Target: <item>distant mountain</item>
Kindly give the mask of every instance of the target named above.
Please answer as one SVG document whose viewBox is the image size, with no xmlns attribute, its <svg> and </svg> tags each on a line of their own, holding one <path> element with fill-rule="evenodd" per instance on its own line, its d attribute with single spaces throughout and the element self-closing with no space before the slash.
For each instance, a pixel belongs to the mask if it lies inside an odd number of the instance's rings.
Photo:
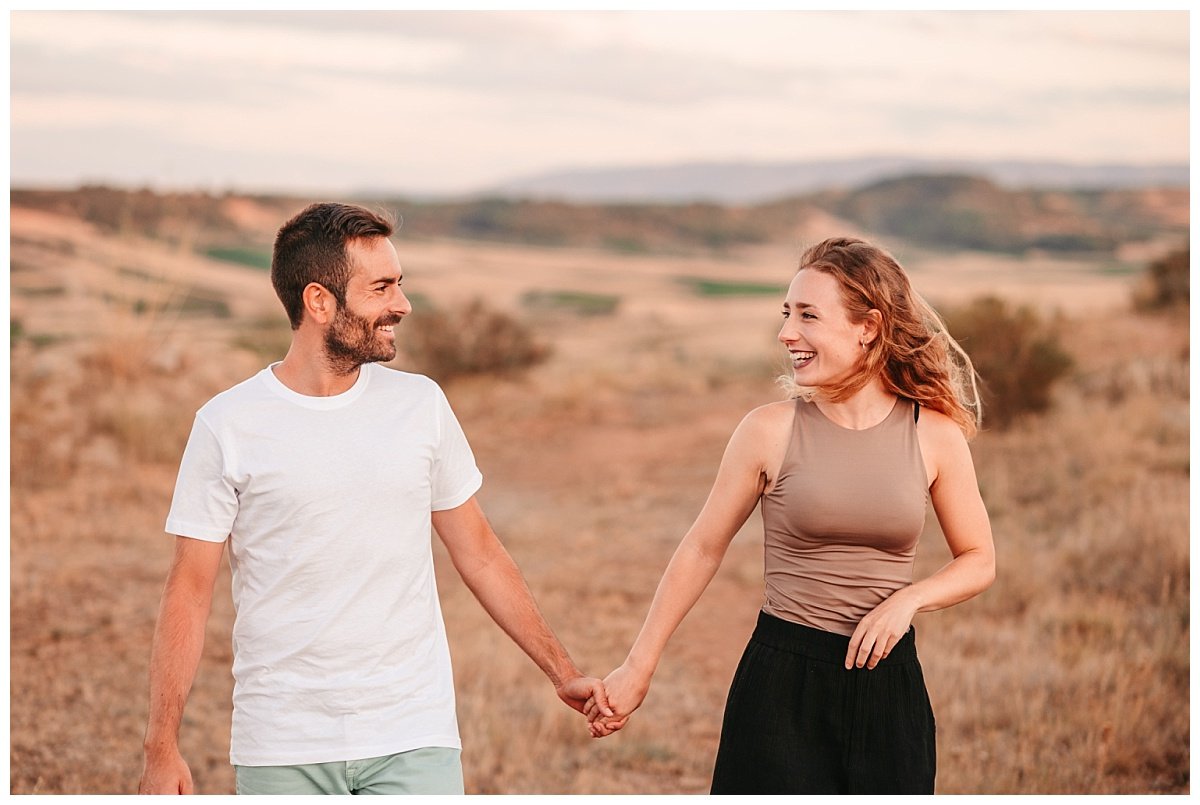
<svg viewBox="0 0 1200 805">
<path fill-rule="evenodd" d="M 707 201 L 726 204 L 756 203 L 829 189 L 849 190 L 903 175 L 947 173 L 982 176 L 1008 188 L 1077 190 L 1146 187 L 1188 187 L 1190 167 L 1185 163 L 1144 165 L 1124 164 L 1079 164 L 1044 161 L 982 161 L 879 157 L 871 158 L 769 163 L 733 162 L 564 170 L 513 179 L 478 195 L 551 199 L 581 202 L 660 202 Z"/>
<path fill-rule="evenodd" d="M 1187 187 L 1153 187 L 1089 190 L 1011 189 L 984 177 L 938 173 L 887 178 L 855 189 L 829 189 L 763 203 L 724 206 L 699 202 L 668 204 L 628 203 L 589 204 L 554 200 L 492 197 L 433 202 L 375 196 L 346 199 L 401 212 L 404 222 L 400 239 L 455 239 L 528 244 L 545 247 L 603 249 L 628 254 L 713 254 L 762 244 L 796 244 L 842 231 L 876 235 L 937 249 L 974 250 L 1019 254 L 1033 251 L 1066 255 L 1115 255 L 1127 244 L 1187 243 L 1190 221 L 1190 193 Z M 144 235 L 176 242 L 185 230 L 194 248 L 211 256 L 232 254 L 238 262 L 259 265 L 268 260 L 276 226 L 311 200 L 297 197 L 216 195 L 200 192 L 157 194 L 151 191 L 89 186 L 70 191 L 11 188 L 9 206 L 77 217 L 109 232 Z"/>
</svg>

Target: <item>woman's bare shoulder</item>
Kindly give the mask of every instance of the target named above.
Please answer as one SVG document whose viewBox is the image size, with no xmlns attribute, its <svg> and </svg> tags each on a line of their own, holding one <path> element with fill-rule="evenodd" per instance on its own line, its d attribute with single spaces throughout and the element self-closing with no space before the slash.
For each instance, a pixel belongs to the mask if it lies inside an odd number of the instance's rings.
<svg viewBox="0 0 1200 805">
<path fill-rule="evenodd" d="M 946 414 L 922 407 L 918 422 L 918 435 L 923 452 L 929 456 L 939 468 L 949 462 L 960 462 L 964 456 L 970 456 L 966 437 L 958 424 Z"/>
<path fill-rule="evenodd" d="M 918 430 L 938 440 L 965 441 L 965 436 L 957 423 L 944 413 L 928 408 L 922 407 L 919 414 L 918 423 Z"/>
<path fill-rule="evenodd" d="M 778 451 L 780 445 L 786 444 L 790 434 L 795 410 L 795 400 L 788 400 L 761 405 L 747 413 L 731 437 L 731 444 L 741 445 L 752 452 L 762 463 L 769 464 Z"/>
<path fill-rule="evenodd" d="M 753 409 L 744 417 L 742 425 L 755 430 L 774 430 L 780 427 L 790 427 L 795 412 L 796 400 L 785 400 L 762 405 Z"/>
</svg>

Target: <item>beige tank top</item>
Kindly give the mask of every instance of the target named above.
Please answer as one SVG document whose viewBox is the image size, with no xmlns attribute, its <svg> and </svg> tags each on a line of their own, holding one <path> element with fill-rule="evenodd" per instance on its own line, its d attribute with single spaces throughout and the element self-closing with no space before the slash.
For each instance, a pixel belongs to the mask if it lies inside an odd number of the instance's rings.
<svg viewBox="0 0 1200 805">
<path fill-rule="evenodd" d="M 900 399 L 881 423 L 863 430 L 850 430 L 833 423 L 814 404 L 797 399 L 791 439 L 773 489 L 761 498 L 765 537 L 765 612 L 780 618 L 838 634 L 851 635 L 863 616 L 897 590 L 911 583 L 916 546 L 924 525 L 928 492 L 926 473 L 917 435 L 914 403 Z"/>
</svg>

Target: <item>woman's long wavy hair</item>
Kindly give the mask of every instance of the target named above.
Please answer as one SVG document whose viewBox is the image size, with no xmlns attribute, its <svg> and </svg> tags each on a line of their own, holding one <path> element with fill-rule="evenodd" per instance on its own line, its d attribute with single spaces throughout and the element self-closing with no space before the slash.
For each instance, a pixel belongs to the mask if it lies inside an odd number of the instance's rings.
<svg viewBox="0 0 1200 805">
<path fill-rule="evenodd" d="M 802 387 L 789 376 L 779 378 L 789 396 L 840 402 L 850 397 L 878 375 L 887 390 L 950 417 L 969 438 L 975 435 L 981 422 L 981 405 L 975 371 L 968 355 L 949 334 L 944 322 L 927 302 L 913 289 L 905 271 L 889 253 L 857 238 L 840 237 L 825 240 L 803 252 L 798 270 L 818 270 L 837 279 L 850 320 L 857 325 L 867 319 L 871 310 L 879 311 L 880 334 L 865 348 L 859 368 L 848 378 L 831 386 Z"/>
</svg>

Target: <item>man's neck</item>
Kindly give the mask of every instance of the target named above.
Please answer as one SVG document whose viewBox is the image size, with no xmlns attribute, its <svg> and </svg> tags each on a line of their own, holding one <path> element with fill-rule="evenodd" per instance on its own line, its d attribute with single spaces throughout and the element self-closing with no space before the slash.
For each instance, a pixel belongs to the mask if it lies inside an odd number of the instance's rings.
<svg viewBox="0 0 1200 805">
<path fill-rule="evenodd" d="M 323 397 L 334 396 L 348 391 L 358 379 L 361 371 L 360 365 L 347 372 L 335 371 L 323 354 L 314 354 L 308 350 L 298 349 L 294 341 L 292 347 L 281 363 L 273 367 L 273 372 L 278 380 L 291 390 L 306 396 Z"/>
</svg>

